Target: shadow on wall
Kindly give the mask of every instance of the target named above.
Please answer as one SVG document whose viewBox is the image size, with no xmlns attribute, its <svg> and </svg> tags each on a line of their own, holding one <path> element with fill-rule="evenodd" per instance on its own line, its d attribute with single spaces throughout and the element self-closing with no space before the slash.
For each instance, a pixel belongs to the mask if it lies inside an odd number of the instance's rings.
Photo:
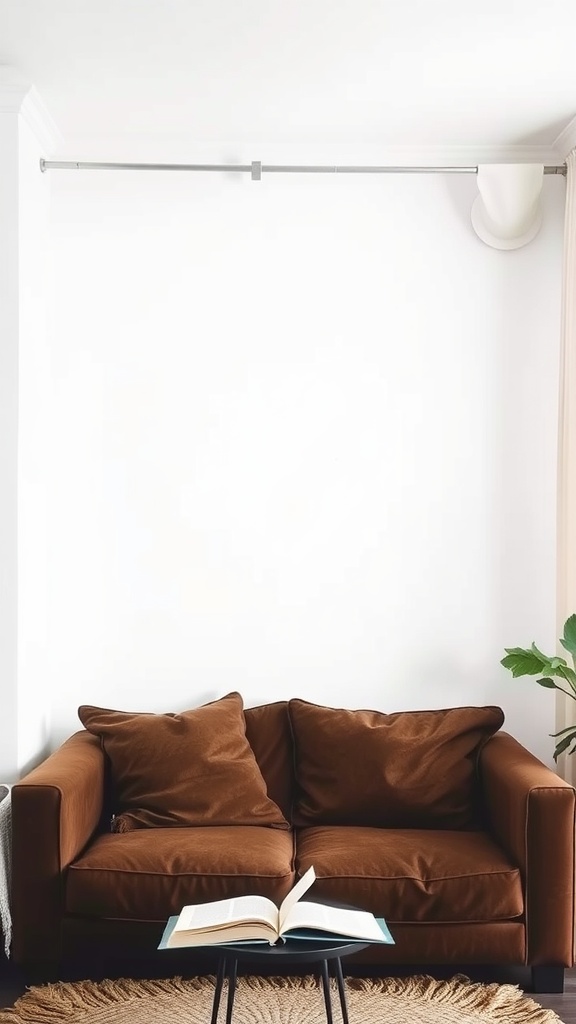
<svg viewBox="0 0 576 1024">
<path fill-rule="evenodd" d="M 50 743 L 45 742 L 37 754 L 22 765 L 19 770 L 19 778 L 24 778 L 26 774 L 41 763 L 47 758 L 54 748 Z"/>
<path fill-rule="evenodd" d="M 155 696 L 162 693 L 162 680 L 146 684 L 150 686 L 150 694 L 142 696 L 142 688 L 132 696 L 125 694 L 117 701 L 109 690 L 102 691 L 97 695 L 87 689 L 79 703 L 127 712 L 161 714 L 177 714 L 221 699 L 224 691 L 205 690 L 189 695 L 188 699 Z M 79 731 L 83 731 L 83 727 L 77 715 L 77 708 L 57 709 L 65 718 L 61 725 L 52 728 L 48 742 L 44 744 L 41 751 L 21 771 L 20 778 L 29 771 L 65 742 L 70 736 Z M 231 684 L 225 692 L 242 689 Z M 267 697 L 260 702 L 254 701 L 249 703 L 267 703 Z"/>
</svg>

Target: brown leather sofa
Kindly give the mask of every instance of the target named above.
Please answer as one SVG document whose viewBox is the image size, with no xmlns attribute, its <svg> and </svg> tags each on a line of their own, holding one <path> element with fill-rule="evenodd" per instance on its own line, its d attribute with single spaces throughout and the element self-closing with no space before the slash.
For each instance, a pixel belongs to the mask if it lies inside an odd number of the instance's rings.
<svg viewBox="0 0 576 1024">
<path fill-rule="evenodd" d="M 147 820 L 158 812 L 159 798 L 150 801 L 145 819 L 137 820 L 142 800 L 124 793 L 119 805 L 118 751 L 109 744 L 108 720 L 87 709 L 88 728 L 75 734 L 13 788 L 13 960 L 26 969 L 63 964 L 73 954 L 109 949 L 155 950 L 167 918 L 187 904 L 258 892 L 279 902 L 312 863 L 318 878 L 309 896 L 358 906 L 387 918 L 396 946 L 368 947 L 356 960 L 370 965 L 529 965 L 537 991 L 562 990 L 564 968 L 573 965 L 575 840 L 575 791 L 500 728 L 499 709 L 462 709 L 394 714 L 322 708 L 296 699 L 247 709 L 242 717 L 249 746 L 280 820 L 265 824 L 225 823 L 207 818 L 205 824 L 174 825 Z M 170 728 L 180 728 L 184 716 L 123 716 L 120 725 L 168 718 Z M 226 744 L 232 727 L 219 729 L 206 719 L 208 742 Z M 174 770 L 172 737 L 158 760 L 158 772 Z M 190 799 L 204 799 L 212 783 L 188 779 Z M 205 780 L 216 778 L 218 756 L 211 750 Z M 237 810 L 247 784 L 242 782 L 242 793 L 230 793 Z"/>
</svg>

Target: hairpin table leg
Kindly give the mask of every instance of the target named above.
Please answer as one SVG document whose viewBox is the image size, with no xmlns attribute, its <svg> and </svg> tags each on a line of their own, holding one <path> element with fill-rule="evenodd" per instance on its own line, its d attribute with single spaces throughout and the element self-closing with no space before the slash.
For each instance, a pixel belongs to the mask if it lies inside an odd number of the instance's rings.
<svg viewBox="0 0 576 1024">
<path fill-rule="evenodd" d="M 330 990 L 330 980 L 328 968 L 328 964 L 326 960 L 321 960 L 321 974 L 326 1013 L 327 1024 L 333 1024 Z"/>
<path fill-rule="evenodd" d="M 237 977 L 237 967 L 238 963 L 237 959 L 235 957 L 230 958 L 228 972 L 228 993 L 226 1019 L 226 1024 L 231 1024 Z"/>
<path fill-rule="evenodd" d="M 334 968 L 340 999 L 341 1009 L 343 1024 L 349 1024 L 347 1007 L 346 994 L 344 981 L 340 957 L 334 959 Z"/>
<path fill-rule="evenodd" d="M 211 1024 L 217 1024 L 217 1020 L 221 994 L 223 985 L 223 981 L 226 973 L 226 956 L 221 954 L 218 964 L 212 1011 Z"/>
</svg>

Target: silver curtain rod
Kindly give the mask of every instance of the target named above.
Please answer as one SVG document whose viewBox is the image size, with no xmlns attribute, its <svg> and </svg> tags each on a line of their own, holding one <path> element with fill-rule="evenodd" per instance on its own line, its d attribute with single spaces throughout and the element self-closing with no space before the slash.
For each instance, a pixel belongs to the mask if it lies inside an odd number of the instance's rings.
<svg viewBox="0 0 576 1024">
<path fill-rule="evenodd" d="M 40 159 L 40 168 L 42 172 L 52 169 L 83 170 L 124 170 L 210 172 L 229 172 L 250 173 L 252 180 L 260 180 L 263 173 L 288 173 L 391 174 L 397 173 L 418 174 L 424 173 L 441 174 L 461 173 L 476 174 L 479 166 L 413 166 L 291 165 L 264 164 L 259 161 L 254 161 L 249 164 L 174 164 L 66 161 L 48 160 Z M 558 165 L 544 166 L 544 174 L 566 175 L 566 164 Z"/>
</svg>

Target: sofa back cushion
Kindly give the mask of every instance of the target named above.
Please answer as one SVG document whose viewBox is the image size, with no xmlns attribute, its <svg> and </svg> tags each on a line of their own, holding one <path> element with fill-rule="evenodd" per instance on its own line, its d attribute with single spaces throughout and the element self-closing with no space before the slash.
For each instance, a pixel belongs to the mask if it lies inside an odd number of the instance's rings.
<svg viewBox="0 0 576 1024">
<path fill-rule="evenodd" d="M 121 832 L 144 827 L 231 825 L 259 825 L 289 828 L 288 824 L 276 803 L 268 796 L 265 783 L 246 735 L 242 699 L 239 693 L 232 693 L 221 699 L 198 708 L 177 714 L 155 714 L 117 711 L 84 705 L 79 708 L 79 717 L 86 729 L 98 736 L 110 762 L 115 817 L 112 830 Z"/>
<path fill-rule="evenodd" d="M 477 777 L 477 757 L 482 746 L 504 723 L 503 711 L 496 707 L 465 707 L 442 710 L 403 712 L 392 714 L 363 710 L 353 711 L 320 706 L 298 699 L 288 702 L 295 749 L 296 794 L 292 820 L 295 825 L 349 825 L 459 829 L 473 828 L 478 822 Z"/>
<path fill-rule="evenodd" d="M 245 709 L 246 734 L 267 787 L 268 795 L 280 808 L 287 819 L 291 819 L 292 804 L 294 784 L 293 747 L 287 700 Z"/>
</svg>

